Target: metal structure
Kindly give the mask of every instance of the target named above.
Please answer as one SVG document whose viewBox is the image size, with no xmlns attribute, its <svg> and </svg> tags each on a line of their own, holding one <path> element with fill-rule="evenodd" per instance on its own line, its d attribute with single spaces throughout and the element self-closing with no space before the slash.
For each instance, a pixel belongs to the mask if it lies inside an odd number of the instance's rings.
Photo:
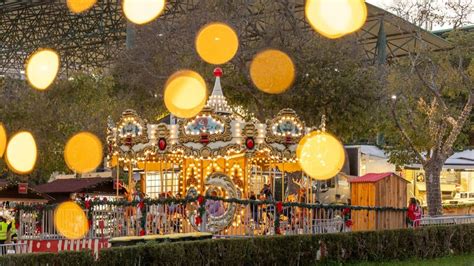
<svg viewBox="0 0 474 266">
<path fill-rule="evenodd" d="M 101 0 L 89 11 L 79 14 L 74 14 L 68 11 L 64 0 L 1 0 L 0 5 L 0 75 L 21 76 L 25 61 L 30 53 L 40 47 L 49 47 L 58 50 L 62 59 L 63 74 L 67 75 L 76 70 L 91 70 L 108 66 L 125 47 L 133 43 L 133 27 L 128 27 L 118 0 Z M 225 17 L 228 6 L 237 7 L 236 13 L 240 19 L 244 18 L 244 22 L 238 25 L 243 33 L 241 39 L 242 43 L 257 40 L 265 36 L 269 24 L 278 23 L 281 30 L 296 32 L 311 30 L 304 17 L 304 0 L 293 0 L 283 1 L 263 0 L 251 1 L 245 0 L 230 4 L 225 1 L 185 0 L 169 0 L 160 21 L 178 22 L 182 16 L 209 13 L 208 6 L 219 4 L 222 8 L 213 10 L 230 21 L 238 18 Z M 421 37 L 434 50 L 450 49 L 449 43 L 380 8 L 367 4 L 369 13 L 367 22 L 357 34 L 360 43 L 363 47 L 369 60 L 381 62 L 387 59 L 403 56 L 417 48 L 417 41 Z M 209 18 L 216 19 L 208 14 Z"/>
</svg>

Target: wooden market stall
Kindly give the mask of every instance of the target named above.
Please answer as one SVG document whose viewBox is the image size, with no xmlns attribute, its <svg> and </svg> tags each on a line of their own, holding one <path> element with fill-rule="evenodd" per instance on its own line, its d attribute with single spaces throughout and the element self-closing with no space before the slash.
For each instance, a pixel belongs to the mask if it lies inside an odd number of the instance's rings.
<svg viewBox="0 0 474 266">
<path fill-rule="evenodd" d="M 389 172 L 387 173 L 370 173 L 360 177 L 350 180 L 351 186 L 351 197 L 352 205 L 357 206 L 373 206 L 386 207 L 403 208 L 407 206 L 407 181 L 394 173 Z M 405 227 L 405 212 L 401 211 L 390 211 L 359 210 L 352 211 L 353 231 L 368 230 L 396 229 Z"/>
</svg>

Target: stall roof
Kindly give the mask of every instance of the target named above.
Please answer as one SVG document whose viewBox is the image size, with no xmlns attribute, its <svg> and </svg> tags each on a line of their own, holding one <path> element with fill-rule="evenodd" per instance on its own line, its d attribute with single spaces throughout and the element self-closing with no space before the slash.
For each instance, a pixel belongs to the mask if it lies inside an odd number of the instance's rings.
<svg viewBox="0 0 474 266">
<path fill-rule="evenodd" d="M 106 182 L 113 182 L 113 178 L 76 178 L 72 179 L 58 179 L 48 183 L 36 186 L 37 190 L 44 193 L 71 193 L 80 192 L 84 190 L 91 189 L 97 186 Z"/>
<path fill-rule="evenodd" d="M 29 185 L 27 189 L 27 193 L 23 194 L 18 193 L 18 184 L 9 181 L 5 179 L 0 179 L 0 201 L 14 201 L 25 202 L 29 201 L 38 202 L 45 202 L 55 199 L 50 196 L 35 189 L 30 186 Z"/>
<path fill-rule="evenodd" d="M 397 176 L 406 181 L 406 180 L 401 177 L 398 175 L 392 172 L 386 172 L 384 173 L 371 173 L 352 179 L 348 182 L 353 183 L 374 183 L 379 181 L 389 176 L 393 175 Z"/>
</svg>

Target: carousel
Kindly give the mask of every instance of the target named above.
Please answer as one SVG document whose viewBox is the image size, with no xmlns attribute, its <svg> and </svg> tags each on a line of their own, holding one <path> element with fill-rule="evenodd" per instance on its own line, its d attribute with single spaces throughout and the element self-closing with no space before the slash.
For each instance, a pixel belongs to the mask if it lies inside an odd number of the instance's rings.
<svg viewBox="0 0 474 266">
<path fill-rule="evenodd" d="M 119 121 L 114 123 L 109 117 L 107 134 L 108 154 L 107 159 L 108 167 L 128 172 L 128 182 L 123 185 L 132 201 L 132 195 L 140 194 L 152 198 L 189 195 L 191 193 L 204 195 L 215 191 L 220 197 L 235 198 L 249 198 L 254 195 L 258 198 L 286 201 L 291 200 L 298 201 L 298 194 L 305 194 L 304 199 L 299 198 L 308 203 L 316 201 L 309 180 L 300 169 L 296 157 L 296 150 L 298 143 L 310 130 L 292 109 L 283 109 L 273 118 L 263 123 L 254 118 L 248 118 L 228 105 L 221 86 L 222 70 L 218 68 L 214 70 L 215 84 L 205 107 L 196 117 L 189 119 L 169 119 L 169 123 L 152 124 L 143 119 L 133 110 L 124 111 Z M 298 186 L 298 193 L 291 193 L 289 189 L 290 184 Z"/>
</svg>

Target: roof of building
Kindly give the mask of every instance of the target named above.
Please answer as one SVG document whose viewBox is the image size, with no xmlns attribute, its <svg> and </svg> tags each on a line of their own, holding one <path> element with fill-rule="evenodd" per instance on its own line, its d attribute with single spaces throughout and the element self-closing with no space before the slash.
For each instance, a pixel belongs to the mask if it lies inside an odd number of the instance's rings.
<svg viewBox="0 0 474 266">
<path fill-rule="evenodd" d="M 1 201 L 19 201 L 23 202 L 26 201 L 30 201 L 45 202 L 53 199 L 52 197 L 37 190 L 28 185 L 27 188 L 27 192 L 23 194 L 18 192 L 18 184 L 14 182 L 10 182 L 9 180 L 5 179 L 0 179 L 0 197 Z"/>
<path fill-rule="evenodd" d="M 392 175 L 394 175 L 399 176 L 396 174 L 391 172 L 387 172 L 385 173 L 371 173 L 352 179 L 348 182 L 353 183 L 374 183 L 379 181 L 383 179 Z M 400 178 L 404 180 L 404 179 L 400 177 Z"/>
<path fill-rule="evenodd" d="M 113 178 L 76 178 L 72 179 L 58 179 L 53 181 L 49 183 L 39 185 L 35 187 L 36 190 L 45 193 L 71 193 L 80 192 L 88 189 L 92 189 L 104 183 L 109 182 L 113 182 Z"/>
</svg>

